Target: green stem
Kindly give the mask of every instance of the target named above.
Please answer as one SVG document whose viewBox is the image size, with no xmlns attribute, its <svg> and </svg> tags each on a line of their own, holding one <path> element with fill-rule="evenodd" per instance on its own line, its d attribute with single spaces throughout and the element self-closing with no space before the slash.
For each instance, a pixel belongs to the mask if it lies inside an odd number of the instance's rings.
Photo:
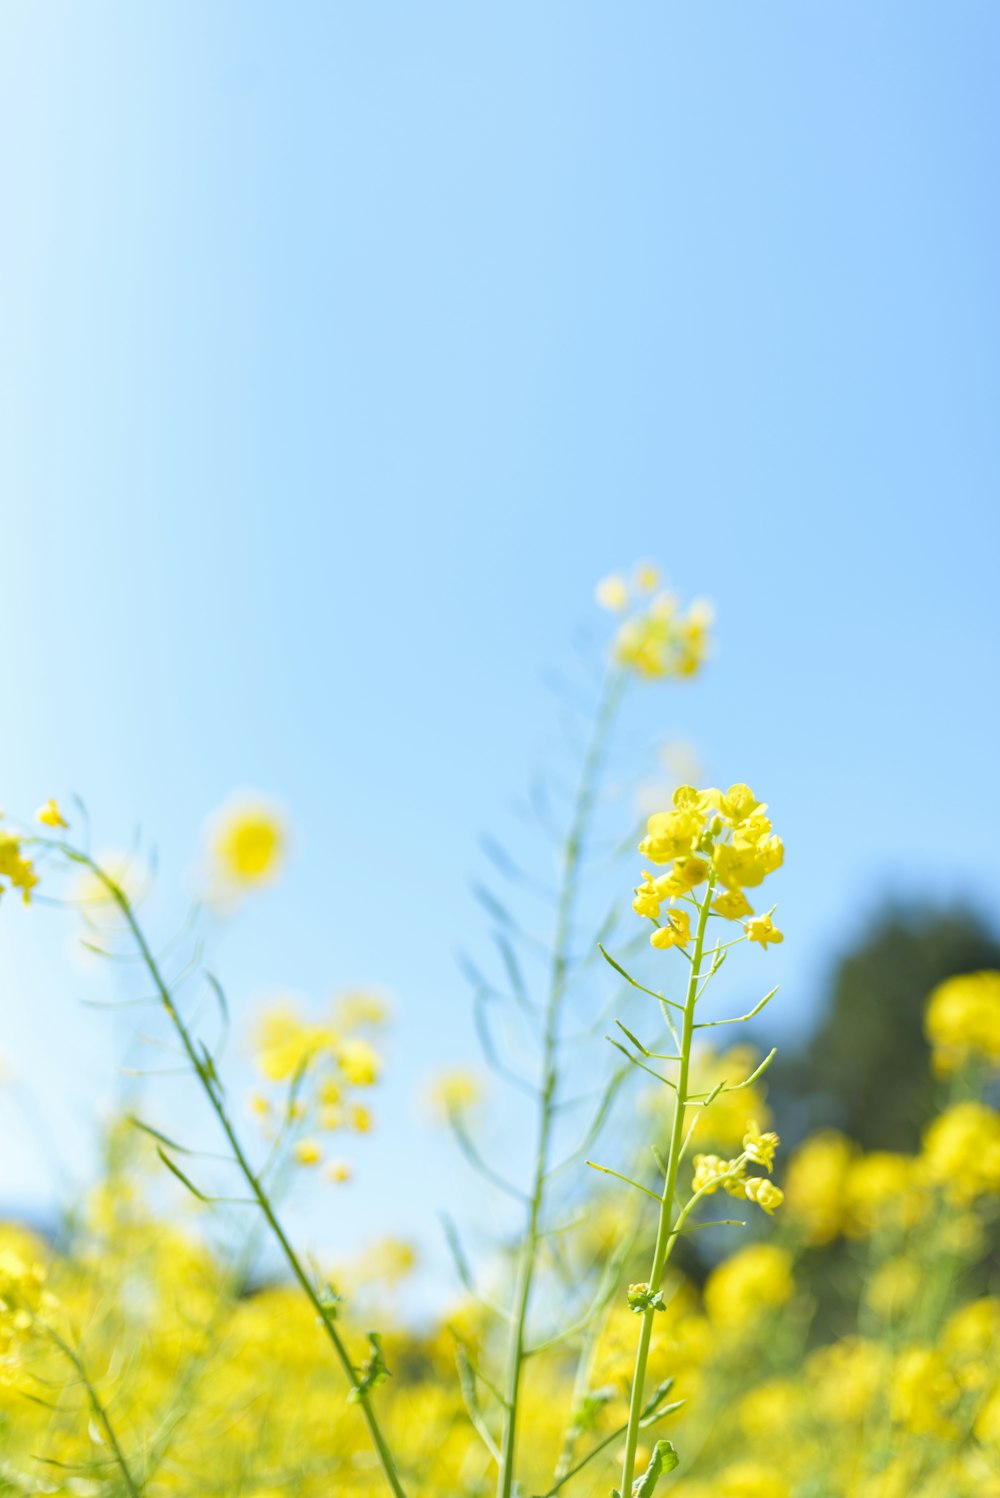
<svg viewBox="0 0 1000 1498">
<path fill-rule="evenodd" d="M 141 1489 L 134 1478 L 125 1457 L 106 1409 L 91 1380 L 81 1355 L 50 1326 L 38 1323 L 50 1339 L 73 1366 L 85 1388 L 94 1416 L 101 1428 L 120 1470 L 129 1498 L 141 1498 Z"/>
<path fill-rule="evenodd" d="M 596 796 L 607 743 L 625 683 L 624 673 L 615 672 L 607 678 L 581 771 L 565 853 L 559 897 L 548 998 L 545 1014 L 537 1136 L 526 1228 L 519 1256 L 506 1361 L 503 1428 L 496 1498 L 512 1498 L 514 1478 L 520 1390 L 525 1354 L 526 1327 L 536 1266 L 558 1078 L 559 1019 L 566 986 L 581 854 Z"/>
<path fill-rule="evenodd" d="M 710 877 L 700 909 L 684 1007 L 678 1076 L 668 1158 L 652 1264 L 648 1282 L 651 1293 L 658 1289 L 677 1236 L 673 1229 L 673 1210 L 683 1141 L 685 1110 L 688 1099 L 688 1081 L 694 1026 L 694 1017 L 707 922 L 715 884 L 714 877 Z M 651 1308 L 643 1312 L 633 1377 L 620 1491 L 623 1498 L 630 1498 L 634 1476 L 636 1453 L 642 1416 L 644 1387 L 655 1312 Z"/>
<path fill-rule="evenodd" d="M 346 1347 L 327 1308 L 321 1300 L 279 1221 L 268 1196 L 246 1156 L 223 1103 L 213 1071 L 198 1052 L 190 1032 L 174 1005 L 172 996 L 133 912 L 130 901 L 116 883 L 88 856 L 63 846 L 63 850 L 75 861 L 85 864 L 103 883 L 122 912 L 162 1004 L 180 1039 L 186 1055 L 228 1141 L 235 1161 L 300 1287 L 314 1310 L 327 1335 L 361 1410 L 386 1480 L 395 1498 L 406 1498 L 386 1440 L 366 1392 L 361 1387 Z"/>
</svg>

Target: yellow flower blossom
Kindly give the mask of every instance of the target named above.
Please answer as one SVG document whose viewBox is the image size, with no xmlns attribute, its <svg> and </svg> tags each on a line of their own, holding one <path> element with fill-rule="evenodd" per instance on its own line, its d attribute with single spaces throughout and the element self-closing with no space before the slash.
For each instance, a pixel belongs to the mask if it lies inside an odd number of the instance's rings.
<svg viewBox="0 0 1000 1498">
<path fill-rule="evenodd" d="M 770 1215 L 780 1206 L 784 1199 L 784 1193 L 771 1181 L 766 1177 L 749 1177 L 743 1184 L 745 1197 L 759 1206 Z"/>
<path fill-rule="evenodd" d="M 716 1155 L 696 1154 L 693 1160 L 693 1169 L 692 1190 L 696 1193 L 701 1192 L 706 1195 L 711 1195 L 719 1188 L 730 1184 L 727 1178 L 735 1175 L 742 1176 L 743 1166 L 736 1160 L 726 1160 Z M 742 1179 L 737 1186 L 738 1193 L 742 1193 Z"/>
<path fill-rule="evenodd" d="M 1000 1114 L 981 1102 L 968 1100 L 956 1104 L 933 1120 L 924 1133 L 919 1169 L 923 1179 L 944 1189 L 946 1196 L 957 1203 L 970 1204 L 980 1197 L 1000 1192 Z"/>
<path fill-rule="evenodd" d="M 316 1140 L 308 1138 L 299 1141 L 295 1144 L 293 1152 L 297 1162 L 304 1166 L 314 1166 L 322 1160 L 322 1148 Z"/>
<path fill-rule="evenodd" d="M 69 824 L 64 818 L 57 803 L 54 799 L 48 799 L 36 812 L 36 820 L 43 825 L 53 828 L 68 828 Z"/>
<path fill-rule="evenodd" d="M 341 1160 L 335 1160 L 330 1163 L 326 1172 L 328 1179 L 337 1184 L 344 1184 L 352 1178 L 352 1169 L 348 1162 Z"/>
<path fill-rule="evenodd" d="M 629 593 L 626 581 L 620 574 L 611 574 L 600 581 L 595 587 L 595 596 L 598 603 L 602 608 L 611 612 L 622 612 L 627 608 L 629 600 Z"/>
<path fill-rule="evenodd" d="M 426 1094 L 426 1099 L 433 1112 L 440 1118 L 467 1113 L 479 1103 L 483 1096 L 482 1079 L 469 1068 L 457 1067 L 439 1071 L 432 1078 Z"/>
<path fill-rule="evenodd" d="M 381 1059 L 369 1042 L 359 1037 L 352 1037 L 341 1041 L 338 1050 L 338 1061 L 341 1073 L 349 1085 L 360 1087 L 372 1086 L 377 1082 L 381 1068 Z"/>
<path fill-rule="evenodd" d="M 840 1232 L 845 1212 L 846 1181 L 856 1150 L 845 1136 L 830 1129 L 813 1135 L 790 1157 L 785 1184 L 788 1215 L 809 1245 L 818 1246 L 831 1242 Z"/>
<path fill-rule="evenodd" d="M 776 1150 L 780 1144 L 780 1139 L 777 1133 L 770 1131 L 761 1133 L 756 1123 L 751 1120 L 743 1139 L 743 1149 L 749 1161 L 764 1167 L 771 1173 Z"/>
<path fill-rule="evenodd" d="M 770 916 L 766 914 L 752 918 L 746 922 L 745 928 L 749 941 L 758 943 L 766 950 L 768 944 L 780 944 L 784 941 L 783 933 L 774 926 Z"/>
<path fill-rule="evenodd" d="M 283 817 L 272 803 L 257 795 L 239 795 L 211 817 L 208 826 L 208 848 L 216 878 L 225 886 L 232 889 L 244 889 L 265 884 L 275 878 L 281 869 L 287 845 L 287 827 Z"/>
<path fill-rule="evenodd" d="M 938 986 L 930 996 L 925 1014 L 925 1031 L 932 1048 L 935 1071 L 942 1076 L 951 1075 L 973 1057 L 983 1057 L 991 1068 L 1000 1067 L 1000 971 L 984 971 L 954 976 Z"/>
<path fill-rule="evenodd" d="M 22 853 L 22 841 L 16 834 L 0 829 L 0 894 L 3 890 L 3 879 L 7 880 L 11 888 L 20 890 L 24 904 L 29 905 L 31 892 L 38 882 L 32 862 Z"/>
<path fill-rule="evenodd" d="M 712 1270 L 706 1282 L 704 1295 L 706 1308 L 711 1322 L 718 1327 L 741 1327 L 761 1312 L 782 1306 L 792 1298 L 794 1291 L 790 1254 L 775 1243 L 756 1243 L 743 1248 Z"/>
<path fill-rule="evenodd" d="M 667 912 L 663 924 L 651 933 L 650 942 L 653 947 L 662 950 L 675 946 L 684 947 L 691 941 L 690 917 L 686 911 L 672 910 Z"/>
</svg>

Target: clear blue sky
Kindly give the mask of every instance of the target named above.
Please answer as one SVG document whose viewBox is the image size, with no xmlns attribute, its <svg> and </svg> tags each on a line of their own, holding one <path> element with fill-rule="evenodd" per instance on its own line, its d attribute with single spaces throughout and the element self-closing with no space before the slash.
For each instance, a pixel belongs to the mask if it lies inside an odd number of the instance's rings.
<svg viewBox="0 0 1000 1498">
<path fill-rule="evenodd" d="M 995 4 L 456 4 L 66 3 L 8 0 L 0 16 L 0 158 L 2 165 L 0 432 L 4 621 L 0 804 L 11 814 L 77 788 L 91 805 L 99 844 L 121 843 L 140 819 L 172 881 L 189 867 L 204 814 L 240 784 L 282 797 L 299 829 L 287 881 L 227 931 L 218 963 L 243 1015 L 257 994 L 285 986 L 322 998 L 337 985 L 376 981 L 398 996 L 391 1082 L 339 1243 L 426 1213 L 466 1181 L 447 1147 L 413 1122 L 413 1099 L 427 1065 L 471 1050 L 465 993 L 451 954 L 483 939 L 468 887 L 478 833 L 504 820 L 552 726 L 540 668 L 565 657 L 598 575 L 642 556 L 659 557 L 679 591 L 717 599 L 719 654 L 702 685 L 642 695 L 631 717 L 636 762 L 657 737 L 680 733 L 697 743 L 712 780 L 747 779 L 769 799 L 789 850 L 780 895 L 788 942 L 765 961 L 784 984 L 782 1028 L 809 1015 L 829 959 L 888 890 L 1000 908 L 996 780 L 1000 410 L 999 11 Z M 94 1108 L 111 1093 L 124 1027 L 81 1007 L 60 920 L 6 903 L 0 914 L 0 997 L 7 1062 L 34 1090 L 75 1171 L 87 1168 Z M 0 1197 L 41 1207 L 52 1198 L 36 1150 L 9 1110 Z"/>
</svg>

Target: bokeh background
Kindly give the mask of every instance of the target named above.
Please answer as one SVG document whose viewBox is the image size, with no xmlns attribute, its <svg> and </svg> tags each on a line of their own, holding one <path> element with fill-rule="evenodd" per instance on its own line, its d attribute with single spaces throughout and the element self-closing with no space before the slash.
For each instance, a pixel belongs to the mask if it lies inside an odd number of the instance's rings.
<svg viewBox="0 0 1000 1498">
<path fill-rule="evenodd" d="M 0 806 L 23 815 L 48 796 L 84 795 L 100 846 L 122 846 L 140 822 L 168 887 L 190 882 L 205 816 L 236 787 L 258 788 L 284 803 L 295 830 L 286 879 L 226 924 L 215 959 L 243 1022 L 261 996 L 375 984 L 395 996 L 388 1078 L 351 1194 L 299 1207 L 318 1242 L 346 1248 L 411 1223 L 468 1184 L 418 1102 L 428 1069 L 473 1053 L 467 994 L 454 954 L 482 940 L 483 920 L 469 889 L 484 829 L 518 837 L 510 812 L 536 759 L 559 749 L 544 668 L 566 662 L 579 629 L 596 630 L 595 579 L 642 556 L 658 559 L 681 595 L 709 594 L 719 606 L 716 659 L 697 684 L 636 693 L 625 746 L 636 774 L 657 775 L 657 745 L 679 739 L 694 745 L 709 783 L 746 779 L 767 799 L 788 850 L 779 896 L 786 943 L 765 956 L 786 1043 L 808 1036 L 839 954 L 859 940 L 886 901 L 969 907 L 993 926 L 1000 903 L 996 777 L 1000 350 L 997 66 L 1000 13 L 992 3 L 678 6 L 249 3 L 43 4 L 7 0 L 1 14 L 0 481 L 5 632 Z M 114 982 L 78 958 L 60 912 L 0 909 L 0 991 L 6 1069 L 0 1203 L 44 1220 L 92 1171 L 98 1119 L 112 1106 L 131 1023 L 80 1005 Z"/>
</svg>

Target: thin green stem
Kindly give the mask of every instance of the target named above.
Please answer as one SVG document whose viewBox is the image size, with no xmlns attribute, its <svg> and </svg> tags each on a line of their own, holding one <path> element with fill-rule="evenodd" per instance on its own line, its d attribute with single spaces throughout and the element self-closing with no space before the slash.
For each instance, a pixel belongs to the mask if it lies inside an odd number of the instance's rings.
<svg viewBox="0 0 1000 1498">
<path fill-rule="evenodd" d="M 607 678 L 582 767 L 565 851 L 552 956 L 548 1000 L 545 1008 L 536 1144 L 526 1227 L 519 1255 L 505 1368 L 505 1405 L 496 1498 L 511 1498 L 514 1482 L 520 1391 L 526 1348 L 526 1329 L 537 1259 L 556 1098 L 560 1014 L 566 989 L 581 856 L 586 833 L 595 802 L 607 743 L 625 683 L 624 673 L 615 672 Z"/>
<path fill-rule="evenodd" d="M 248 1159 L 228 1115 L 213 1067 L 199 1054 L 190 1031 L 175 1006 L 172 996 L 132 909 L 131 903 L 119 886 L 88 856 L 63 845 L 63 850 L 73 861 L 85 864 L 102 882 L 121 911 L 160 1000 L 181 1042 L 190 1065 L 206 1096 L 226 1137 L 236 1163 L 284 1256 L 294 1277 L 309 1301 L 326 1333 L 362 1413 L 386 1480 L 395 1498 L 406 1498 L 394 1461 L 366 1391 L 360 1385 L 355 1368 L 328 1308 L 323 1303 L 277 1217 L 269 1197 Z"/>
<path fill-rule="evenodd" d="M 142 1489 L 133 1476 L 120 1444 L 106 1408 L 99 1396 L 80 1353 L 62 1338 L 52 1327 L 42 1323 L 38 1323 L 49 1338 L 75 1369 L 86 1391 L 95 1419 L 103 1432 L 116 1463 L 120 1470 L 129 1498 L 141 1498 Z"/>
<path fill-rule="evenodd" d="M 678 1076 L 667 1165 L 652 1264 L 648 1281 L 651 1293 L 659 1288 L 667 1261 L 677 1239 L 672 1220 L 678 1173 L 682 1152 L 685 1111 L 694 1025 L 694 1016 L 706 929 L 715 882 L 711 876 L 700 908 L 684 1008 Z M 634 1476 L 636 1455 L 642 1417 L 645 1380 L 655 1312 L 651 1308 L 643 1311 L 633 1377 L 620 1491 L 624 1498 L 630 1498 Z"/>
</svg>

